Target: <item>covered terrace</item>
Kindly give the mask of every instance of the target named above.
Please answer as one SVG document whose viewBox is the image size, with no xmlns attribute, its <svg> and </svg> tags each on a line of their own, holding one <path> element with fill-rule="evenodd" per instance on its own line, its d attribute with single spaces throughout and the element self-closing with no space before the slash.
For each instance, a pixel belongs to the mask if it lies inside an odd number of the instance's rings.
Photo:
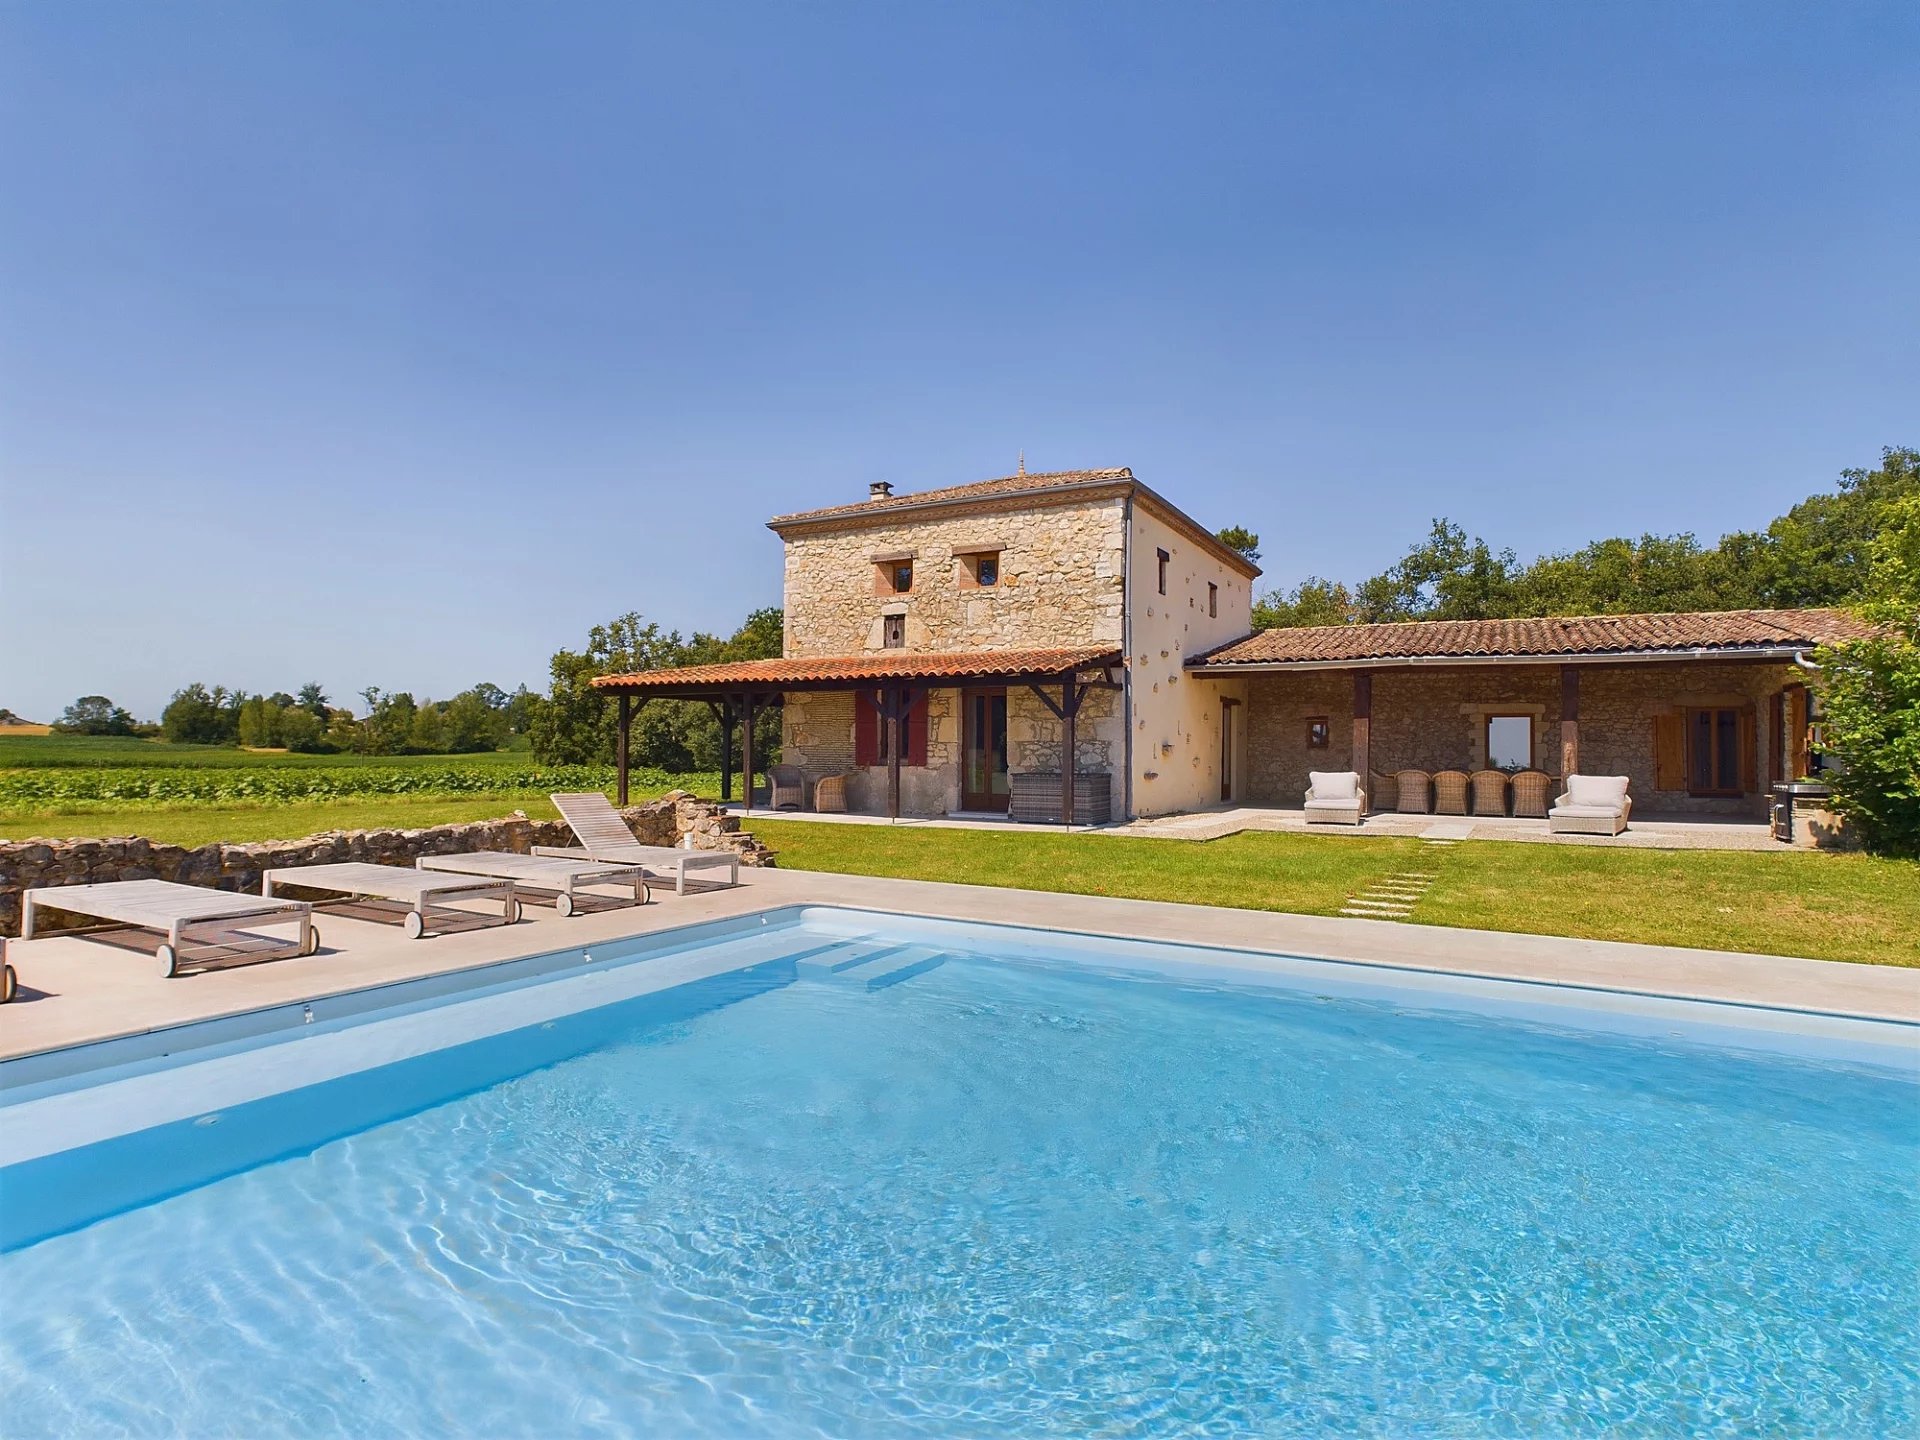
<svg viewBox="0 0 1920 1440">
<path fill-rule="evenodd" d="M 593 680 L 593 687 L 617 696 L 616 763 L 618 804 L 628 802 L 630 734 L 634 717 L 649 700 L 664 699 L 703 702 L 713 710 L 723 734 L 722 800 L 731 800 L 736 730 L 746 806 L 751 808 L 757 722 L 793 693 L 829 691 L 852 692 L 856 705 L 868 706 L 890 739 L 885 747 L 889 819 L 901 817 L 901 768 L 910 763 L 909 728 L 934 691 L 980 686 L 1021 687 L 1032 692 L 1059 723 L 1062 755 L 1075 755 L 1077 717 L 1089 693 L 1120 688 L 1121 651 L 1111 646 L 940 652 L 877 651 L 856 655 L 790 657 L 605 675 Z M 1065 825 L 1074 821 L 1074 766 L 1062 765 L 1060 812 Z"/>
</svg>

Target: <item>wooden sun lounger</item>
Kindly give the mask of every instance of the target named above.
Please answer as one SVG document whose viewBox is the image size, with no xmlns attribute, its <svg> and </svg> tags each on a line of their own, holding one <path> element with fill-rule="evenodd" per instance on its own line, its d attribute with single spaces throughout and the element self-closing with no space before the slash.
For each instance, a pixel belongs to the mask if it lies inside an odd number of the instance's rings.
<svg viewBox="0 0 1920 1440">
<path fill-rule="evenodd" d="M 319 945 L 308 902 L 245 895 L 155 879 L 34 888 L 24 892 L 22 939 L 33 939 L 39 908 L 51 908 L 136 928 L 160 931 L 167 937 L 154 951 L 164 976 L 177 974 L 181 947 L 188 940 L 212 944 L 230 940 L 251 925 L 266 921 L 298 920 L 300 937 L 293 953 L 310 956 Z"/>
<path fill-rule="evenodd" d="M 502 902 L 502 924 L 514 924 L 521 916 L 511 879 L 462 876 L 378 864 L 347 862 L 271 869 L 263 873 L 263 894 L 271 896 L 276 886 L 292 886 L 340 894 L 351 898 L 364 897 L 402 902 L 409 907 L 401 922 L 408 938 L 420 938 L 426 930 L 430 909 L 460 899 L 499 898 Z"/>
<path fill-rule="evenodd" d="M 643 865 L 650 872 L 675 878 L 675 894 L 684 895 L 688 871 L 724 868 L 728 870 L 728 883 L 738 885 L 739 857 L 732 851 L 682 850 L 674 847 L 641 845 L 603 793 L 589 792 L 582 794 L 557 794 L 550 797 L 580 843 L 577 847 L 533 847 L 535 856 L 570 858 Z"/>
<path fill-rule="evenodd" d="M 576 897 L 587 886 L 615 883 L 631 884 L 632 905 L 646 905 L 651 897 L 644 878 L 644 867 L 637 863 L 620 864 L 581 859 L 499 852 L 470 852 L 462 854 L 422 856 L 415 862 L 419 869 L 510 879 L 521 894 L 534 891 L 552 894 L 555 911 L 563 917 L 577 913 Z"/>
</svg>

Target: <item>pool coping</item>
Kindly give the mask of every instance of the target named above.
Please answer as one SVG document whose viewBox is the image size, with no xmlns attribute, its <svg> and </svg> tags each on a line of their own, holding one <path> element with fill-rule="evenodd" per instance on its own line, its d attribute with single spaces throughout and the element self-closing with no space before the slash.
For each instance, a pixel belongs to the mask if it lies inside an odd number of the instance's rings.
<svg viewBox="0 0 1920 1440">
<path fill-rule="evenodd" d="M 408 941 L 390 927 L 334 915 L 321 917 L 329 947 L 313 958 L 278 960 L 163 981 L 147 958 L 68 935 L 13 946 L 10 958 L 37 997 L 0 1008 L 0 1061 L 347 995 L 434 976 L 481 976 L 500 963 L 806 904 L 1120 939 L 1157 941 L 1252 953 L 1908 1024 L 1920 1026 L 1920 969 L 1429 926 L 914 880 L 769 869 L 742 871 L 742 885 L 619 910 Z"/>
</svg>

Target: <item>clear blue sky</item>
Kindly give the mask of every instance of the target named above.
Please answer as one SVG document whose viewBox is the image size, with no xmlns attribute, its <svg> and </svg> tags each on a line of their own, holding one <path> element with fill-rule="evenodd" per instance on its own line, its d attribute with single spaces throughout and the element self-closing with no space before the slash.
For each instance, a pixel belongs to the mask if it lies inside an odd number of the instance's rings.
<svg viewBox="0 0 1920 1440">
<path fill-rule="evenodd" d="M 1270 581 L 1370 574 L 1444 514 L 1527 556 L 1608 534 L 1752 527 L 1920 426 L 1920 5 L 1699 4 L 818 5 L 9 3 L 0 31 L 0 705 L 46 720 L 80 692 L 103 692 L 149 717 L 189 678 L 266 691 L 318 678 L 340 699 L 369 683 L 439 697 L 477 681 L 543 683 L 546 655 L 627 608 L 681 629 L 722 629 L 779 594 L 771 513 L 858 498 L 877 477 L 909 489 L 1038 468 L 1126 465 L 1210 525 L 1243 522 L 1262 533 Z"/>
</svg>

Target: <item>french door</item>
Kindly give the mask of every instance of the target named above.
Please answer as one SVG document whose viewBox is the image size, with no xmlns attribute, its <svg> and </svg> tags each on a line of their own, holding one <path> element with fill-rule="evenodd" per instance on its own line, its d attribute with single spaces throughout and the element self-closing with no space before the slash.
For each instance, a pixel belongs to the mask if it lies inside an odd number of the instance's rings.
<svg viewBox="0 0 1920 1440">
<path fill-rule="evenodd" d="M 962 750 L 961 809 L 972 811 L 1006 812 L 1010 803 L 1007 758 L 1007 697 L 1005 689 L 975 689 L 962 692 Z"/>
</svg>

